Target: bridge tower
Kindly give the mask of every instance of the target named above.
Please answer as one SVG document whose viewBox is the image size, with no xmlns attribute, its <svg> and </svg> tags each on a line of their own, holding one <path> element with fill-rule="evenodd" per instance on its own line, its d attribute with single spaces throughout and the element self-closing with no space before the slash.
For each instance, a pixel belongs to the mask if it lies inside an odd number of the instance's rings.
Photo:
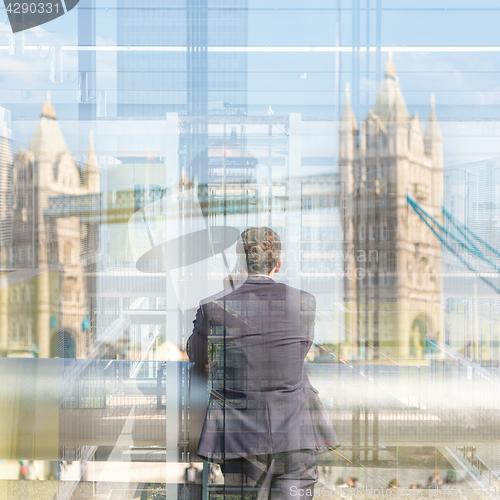
<svg viewBox="0 0 500 500">
<path fill-rule="evenodd" d="M 89 313 L 84 272 L 86 261 L 94 262 L 97 248 L 95 230 L 92 234 L 92 245 L 87 244 L 90 224 L 85 224 L 80 216 L 63 214 L 59 217 L 49 217 L 50 199 L 64 196 L 76 200 L 84 195 L 99 194 L 99 169 L 91 135 L 88 157 L 83 172 L 70 152 L 56 118 L 55 110 L 48 95 L 40 119 L 26 149 L 20 148 L 14 159 L 12 169 L 12 206 L 9 210 L 12 218 L 12 239 L 13 251 L 11 266 L 20 269 L 36 269 L 40 273 L 30 281 L 9 290 L 10 298 L 5 294 L 0 296 L 0 322 L 8 322 L 9 329 L 0 342 L 0 353 L 8 352 L 11 344 L 19 347 L 16 352 L 22 351 L 21 346 L 43 358 L 59 356 L 63 350 L 64 357 L 85 357 L 88 345 L 87 326 Z"/>
<path fill-rule="evenodd" d="M 442 311 L 441 249 L 439 241 L 408 206 L 406 197 L 407 192 L 438 220 L 442 221 L 443 183 L 443 141 L 435 113 L 434 96 L 431 97 L 431 112 L 425 135 L 418 114 L 410 117 L 390 55 L 386 68 L 385 77 L 374 106 L 358 127 L 350 102 L 348 88 L 346 94 L 346 102 L 339 130 L 339 159 L 341 190 L 341 212 L 344 234 L 344 246 L 346 327 L 351 333 L 350 346 L 344 346 L 345 354 L 358 359 L 377 359 L 380 354 L 379 347 L 400 358 L 421 358 L 431 350 L 429 340 L 442 340 Z"/>
</svg>

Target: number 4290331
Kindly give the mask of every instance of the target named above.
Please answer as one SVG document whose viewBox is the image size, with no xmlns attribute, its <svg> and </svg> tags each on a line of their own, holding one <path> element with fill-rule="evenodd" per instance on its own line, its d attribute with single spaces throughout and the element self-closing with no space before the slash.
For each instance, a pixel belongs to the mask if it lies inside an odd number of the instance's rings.
<svg viewBox="0 0 500 500">
<path fill-rule="evenodd" d="M 53 13 L 58 13 L 59 7 L 59 3 L 45 3 L 42 2 L 38 3 L 9 3 L 6 8 L 6 12 L 15 14 L 20 13 L 33 13 L 41 13 L 39 14 L 45 13 L 49 14 Z"/>
</svg>

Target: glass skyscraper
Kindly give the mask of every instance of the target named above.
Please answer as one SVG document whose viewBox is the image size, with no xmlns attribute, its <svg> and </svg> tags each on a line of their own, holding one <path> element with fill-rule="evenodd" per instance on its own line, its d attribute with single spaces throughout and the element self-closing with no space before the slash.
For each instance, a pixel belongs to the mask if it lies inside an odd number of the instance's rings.
<svg viewBox="0 0 500 500">
<path fill-rule="evenodd" d="M 245 115 L 247 111 L 247 54 L 243 49 L 247 46 L 248 32 L 247 0 L 239 0 L 228 5 L 221 1 L 176 1 L 167 3 L 154 0 L 145 7 L 128 0 L 117 0 L 117 42 L 120 47 L 134 47 L 134 51 L 120 51 L 117 56 L 117 67 L 118 117 L 164 117 L 166 112 L 176 112 L 180 115 L 200 116 L 230 114 Z M 222 47 L 232 47 L 232 52 L 217 51 Z"/>
</svg>

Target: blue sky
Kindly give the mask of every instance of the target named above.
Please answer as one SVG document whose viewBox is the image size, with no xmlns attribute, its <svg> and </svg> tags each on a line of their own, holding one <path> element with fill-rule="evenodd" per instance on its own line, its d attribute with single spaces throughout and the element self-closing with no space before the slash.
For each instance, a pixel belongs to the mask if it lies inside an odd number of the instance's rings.
<svg viewBox="0 0 500 500">
<path fill-rule="evenodd" d="M 484 125 L 500 119 L 500 52 L 491 52 L 489 47 L 500 46 L 498 27 L 500 4 L 494 1 L 458 1 L 424 2 L 382 0 L 382 48 L 395 47 L 393 59 L 410 113 L 418 112 L 424 123 L 428 116 L 430 95 L 435 92 L 438 118 L 450 132 L 448 151 L 451 156 L 461 154 L 464 144 L 475 143 L 478 155 L 500 154 L 496 145 L 485 146 L 484 141 L 493 141 L 496 133 L 484 129 Z M 276 113 L 300 112 L 310 116 L 322 115 L 335 116 L 344 103 L 344 95 L 336 88 L 336 54 L 332 52 L 251 52 L 248 57 L 248 102 L 252 114 L 266 114 L 269 104 Z M 334 47 L 337 35 L 337 2 L 293 0 L 289 2 L 250 0 L 248 14 L 248 47 Z M 46 48 L 13 55 L 4 49 L 0 52 L 3 70 L 0 81 L 0 105 L 7 107 L 14 105 L 23 109 L 16 118 L 37 118 L 47 90 L 51 89 L 60 119 L 75 119 L 77 115 L 76 91 L 77 67 L 76 52 L 66 51 L 63 58 L 63 82 L 49 81 L 50 59 Z M 340 58 L 340 89 L 348 82 L 359 95 L 360 105 L 354 109 L 359 118 L 363 118 L 374 103 L 380 84 L 375 75 L 376 55 L 370 53 L 369 64 L 370 72 L 366 72 L 366 53 L 359 54 L 359 79 L 353 75 L 353 55 L 344 51 Z M 80 6 L 64 16 L 24 34 L 25 46 L 77 45 L 77 17 Z M 97 6 L 97 45 L 113 47 L 116 43 L 116 0 L 101 0 Z M 107 91 L 111 113 L 116 85 L 116 54 L 112 51 L 99 53 L 97 59 L 98 87 Z M 340 5 L 340 45 L 349 51 L 353 43 L 352 2 L 341 0 Z M 360 0 L 360 46 L 366 46 L 366 1 Z M 370 46 L 376 45 L 376 0 L 370 0 Z M 454 140 L 455 130 L 470 122 L 471 139 Z M 9 45 L 9 27 L 4 24 L 0 29 L 0 47 Z M 455 47 L 456 52 L 432 51 L 440 47 Z M 483 47 L 476 52 L 464 52 L 460 47 Z M 422 47 L 419 51 L 397 52 L 405 48 Z M 381 56 L 383 69 L 389 53 L 385 52 Z M 6 20 L 5 11 L 0 17 L 0 22 Z M 481 132 L 474 132 L 483 121 Z M 23 35 L 14 37 L 20 42 Z"/>
</svg>

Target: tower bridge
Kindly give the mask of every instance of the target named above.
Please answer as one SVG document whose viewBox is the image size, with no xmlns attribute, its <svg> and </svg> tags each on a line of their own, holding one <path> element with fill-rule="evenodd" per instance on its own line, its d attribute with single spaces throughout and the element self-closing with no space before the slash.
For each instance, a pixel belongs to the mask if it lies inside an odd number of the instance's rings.
<svg viewBox="0 0 500 500">
<path fill-rule="evenodd" d="M 346 88 L 346 100 L 339 131 L 340 214 L 344 233 L 344 285 L 345 327 L 350 333 L 350 345 L 343 350 L 347 358 L 357 360 L 356 376 L 373 381 L 378 407 L 362 397 L 359 410 L 353 410 L 349 422 L 353 429 L 352 458 L 370 457 L 376 462 L 381 444 L 399 442 L 419 446 L 429 442 L 452 463 L 465 467 L 458 451 L 472 445 L 486 471 L 498 471 L 497 440 L 488 445 L 487 431 L 478 423 L 494 416 L 498 402 L 494 387 L 498 387 L 498 322 L 489 314 L 489 330 L 481 326 L 479 299 L 498 301 L 500 290 L 498 251 L 449 212 L 443 204 L 443 140 L 437 119 L 434 96 L 430 96 L 430 114 L 425 133 L 418 114 L 411 116 L 408 111 L 391 56 L 387 64 L 384 80 L 373 108 L 359 125 L 351 107 L 349 87 Z M 473 319 L 458 319 L 450 311 L 450 301 L 458 299 L 471 306 Z M 477 395 L 492 391 L 474 417 L 463 410 L 478 403 Z M 435 398 L 414 398 L 432 380 L 428 387 Z M 453 270 L 443 264 L 444 257 L 452 256 L 456 264 Z M 355 258 L 360 251 L 375 258 L 360 261 Z M 356 401 L 366 391 L 356 390 Z M 479 353 L 479 347 L 483 342 L 487 347 Z M 452 436 L 455 443 L 445 442 Z"/>
<path fill-rule="evenodd" d="M 436 220 L 442 220 L 441 208 L 443 201 L 443 140 L 436 117 L 434 99 L 431 99 L 431 111 L 425 134 L 418 113 L 410 117 L 391 56 L 386 67 L 385 77 L 373 108 L 358 127 L 350 102 L 349 89 L 346 93 L 346 102 L 339 130 L 339 164 L 342 199 L 340 208 L 344 234 L 344 254 L 350 256 L 345 265 L 344 293 L 347 310 L 346 323 L 354 334 L 350 350 L 353 356 L 359 356 L 359 339 L 371 338 L 376 346 L 384 345 L 400 358 L 422 357 L 423 339 L 443 340 L 442 281 L 435 275 L 441 271 L 441 243 L 428 232 L 423 231 L 421 221 L 414 212 L 408 210 L 407 193 L 411 193 Z M 377 257 L 366 262 L 356 262 L 355 255 L 362 250 Z M 387 315 L 383 312 L 394 302 L 399 308 L 398 314 Z M 360 267 L 363 271 L 364 279 L 353 279 Z M 370 313 L 368 305 L 371 301 L 374 305 Z"/>
</svg>

